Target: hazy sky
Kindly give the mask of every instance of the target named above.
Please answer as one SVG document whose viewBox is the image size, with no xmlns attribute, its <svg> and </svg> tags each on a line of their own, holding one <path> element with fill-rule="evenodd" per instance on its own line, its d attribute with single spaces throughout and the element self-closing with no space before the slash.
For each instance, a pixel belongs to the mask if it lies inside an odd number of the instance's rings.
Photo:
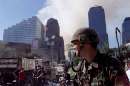
<svg viewBox="0 0 130 86">
<path fill-rule="evenodd" d="M 121 30 L 121 26 L 125 17 L 130 17 L 130 0 L 45 0 L 47 1 L 43 0 L 0 0 L 0 39 L 4 38 L 3 37 L 2 35 L 4 28 L 6 28 L 22 20 L 30 17 L 36 15 L 42 20 L 45 25 L 45 20 L 46 20 L 51 17 L 57 18 L 59 22 L 61 29 L 61 34 L 64 38 L 66 43 L 68 43 L 70 40 L 72 36 L 72 33 L 76 31 L 75 30 L 81 27 L 88 26 L 88 10 L 89 8 L 94 6 L 97 5 L 103 6 L 105 11 L 107 27 L 107 31 L 109 35 L 110 47 L 115 47 L 116 45 L 115 37 L 114 32 L 115 27 L 119 27 Z"/>
<path fill-rule="evenodd" d="M 117 44 L 115 38 L 115 28 L 118 27 L 121 31 L 121 26 L 123 22 L 125 17 L 130 17 L 130 0 L 47 0 L 46 4 L 47 6 L 43 8 L 38 12 L 38 16 L 43 20 L 43 22 L 48 18 L 52 17 L 52 16 L 58 19 L 61 26 L 61 35 L 63 35 L 65 40 L 65 42 L 69 42 L 71 38 L 73 33 L 74 33 L 76 29 L 87 26 L 88 28 L 88 12 L 89 8 L 93 7 L 94 6 L 103 6 L 103 7 L 105 11 L 106 20 L 107 26 L 107 31 L 109 35 L 110 48 L 111 47 L 115 47 Z"/>
</svg>

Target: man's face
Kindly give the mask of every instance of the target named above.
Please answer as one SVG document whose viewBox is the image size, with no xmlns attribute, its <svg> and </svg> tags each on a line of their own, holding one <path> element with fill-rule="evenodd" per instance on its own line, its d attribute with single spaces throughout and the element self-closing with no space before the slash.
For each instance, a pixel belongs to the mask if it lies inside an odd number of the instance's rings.
<svg viewBox="0 0 130 86">
<path fill-rule="evenodd" d="M 75 50 L 76 56 L 80 56 L 80 42 L 78 41 L 74 41 L 73 43 L 73 47 Z"/>
<path fill-rule="evenodd" d="M 83 57 L 82 53 L 84 48 L 83 45 L 81 48 L 81 45 L 79 41 L 75 41 L 73 44 L 75 45 L 73 46 L 76 50 L 77 52 L 77 56 L 82 57 Z"/>
<path fill-rule="evenodd" d="M 79 53 L 80 49 L 80 42 L 79 41 L 75 41 L 74 43 L 73 41 L 73 48 L 75 48 Z"/>
<path fill-rule="evenodd" d="M 88 51 L 91 50 L 92 47 L 90 43 L 86 43 L 81 46 L 80 42 L 78 41 L 76 41 L 72 44 L 74 44 L 74 48 L 77 50 L 78 54 L 78 56 L 82 57 L 86 57 Z"/>
</svg>

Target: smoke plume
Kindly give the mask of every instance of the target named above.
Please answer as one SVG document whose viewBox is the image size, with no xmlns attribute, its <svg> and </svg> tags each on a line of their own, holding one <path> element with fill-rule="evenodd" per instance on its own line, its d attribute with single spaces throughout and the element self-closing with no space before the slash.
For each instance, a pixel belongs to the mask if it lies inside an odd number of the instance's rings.
<svg viewBox="0 0 130 86">
<path fill-rule="evenodd" d="M 107 26 L 107 31 L 109 35 L 110 33 L 109 39 L 110 41 L 114 39 L 111 39 L 111 36 L 114 36 L 114 28 L 117 26 L 121 27 L 120 26 L 123 21 L 124 18 L 128 16 L 130 16 L 130 10 L 129 12 L 130 4 L 130 0 L 47 0 L 46 3 L 46 7 L 44 7 L 41 9 L 39 11 L 37 15 L 44 23 L 45 24 L 47 19 L 52 18 L 52 17 L 58 19 L 60 26 L 61 30 L 61 34 L 64 38 L 65 40 L 65 44 L 69 42 L 72 36 L 72 35 L 78 28 L 88 26 L 88 12 L 89 8 L 93 7 L 94 6 L 103 6 L 105 11 Z"/>
</svg>

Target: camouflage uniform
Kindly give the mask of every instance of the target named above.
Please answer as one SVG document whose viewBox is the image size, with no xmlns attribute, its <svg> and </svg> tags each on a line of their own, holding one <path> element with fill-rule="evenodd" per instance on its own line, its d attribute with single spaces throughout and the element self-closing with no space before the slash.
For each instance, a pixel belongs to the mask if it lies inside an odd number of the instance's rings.
<svg viewBox="0 0 130 86">
<path fill-rule="evenodd" d="M 115 77 L 118 76 L 119 76 L 125 73 L 125 72 L 121 67 L 120 63 L 117 59 L 113 58 L 111 58 L 111 57 L 107 55 L 101 54 L 98 52 L 94 60 L 91 64 L 89 64 L 84 60 L 82 69 L 81 70 L 83 71 L 78 72 L 75 78 L 75 80 L 79 85 L 76 86 L 80 86 L 114 86 L 115 82 Z M 84 85 L 83 84 L 84 82 Z"/>
<path fill-rule="evenodd" d="M 86 63 L 88 62 L 84 60 L 83 62 L 83 66 L 79 67 L 81 69 L 76 73 L 75 80 L 74 78 L 75 85 L 73 86 L 114 86 L 116 79 L 115 81 L 116 77 L 116 76 L 120 76 L 125 75 L 125 72 L 122 67 L 119 61 L 118 60 L 107 55 L 102 54 L 97 50 L 97 53 L 95 59 L 90 63 Z M 93 48 L 97 49 L 97 46 L 99 43 L 99 39 L 98 35 L 94 29 L 88 28 L 82 28 L 78 30 L 77 30 L 75 34 L 73 35 L 73 39 L 70 41 L 75 45 L 77 45 L 81 47 L 77 49 L 78 53 L 77 56 L 81 57 L 80 56 L 80 52 L 81 50 L 84 46 L 84 44 L 90 44 Z"/>
</svg>

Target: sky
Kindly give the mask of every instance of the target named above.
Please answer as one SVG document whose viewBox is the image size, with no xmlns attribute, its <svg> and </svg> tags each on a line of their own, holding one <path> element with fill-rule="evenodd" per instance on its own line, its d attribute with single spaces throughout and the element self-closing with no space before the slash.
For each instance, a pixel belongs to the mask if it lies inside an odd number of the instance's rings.
<svg viewBox="0 0 130 86">
<path fill-rule="evenodd" d="M 4 39 L 3 38 L 3 30 L 13 25 L 14 25 L 19 22 L 23 20 L 24 19 L 29 18 L 36 15 L 39 9 L 40 10 L 44 5 L 45 0 L 0 0 L 0 40 Z"/>
<path fill-rule="evenodd" d="M 101 6 L 104 8 L 105 12 L 107 27 L 107 32 L 109 36 L 109 39 L 110 47 L 116 47 L 117 44 L 115 38 L 115 29 L 117 26 L 121 30 L 122 27 L 121 26 L 125 17 L 130 17 L 130 10 L 129 12 L 130 4 L 130 0 L 45 0 L 47 1 L 43 0 L 1 0 L 0 3 L 0 39 L 4 38 L 2 36 L 2 34 L 4 29 L 21 21 L 24 19 L 29 18 L 32 16 L 36 15 L 40 18 L 44 25 L 45 25 L 47 19 L 51 18 L 52 17 L 58 19 L 58 21 L 60 25 L 61 30 L 61 34 L 64 38 L 65 42 L 65 44 L 69 43 L 73 33 L 79 28 L 84 27 L 88 27 L 88 9 L 96 5 Z"/>
<path fill-rule="evenodd" d="M 115 38 L 115 28 L 118 27 L 122 32 L 122 24 L 125 18 L 126 17 L 130 17 L 130 10 L 129 12 L 130 4 L 130 0 L 47 0 L 46 5 L 46 7 L 42 8 L 38 13 L 39 18 L 43 20 L 41 21 L 45 22 L 46 19 L 47 21 L 47 18 L 53 17 L 57 18 L 60 24 L 61 28 L 61 35 L 63 35 L 65 42 L 66 43 L 70 42 L 70 40 L 74 32 L 79 28 L 84 27 L 88 27 L 88 12 L 91 7 L 96 6 L 102 6 L 104 8 L 105 12 L 107 28 L 107 31 L 109 38 L 110 47 L 117 47 L 117 43 Z M 44 13 L 44 17 L 43 15 Z"/>
</svg>

